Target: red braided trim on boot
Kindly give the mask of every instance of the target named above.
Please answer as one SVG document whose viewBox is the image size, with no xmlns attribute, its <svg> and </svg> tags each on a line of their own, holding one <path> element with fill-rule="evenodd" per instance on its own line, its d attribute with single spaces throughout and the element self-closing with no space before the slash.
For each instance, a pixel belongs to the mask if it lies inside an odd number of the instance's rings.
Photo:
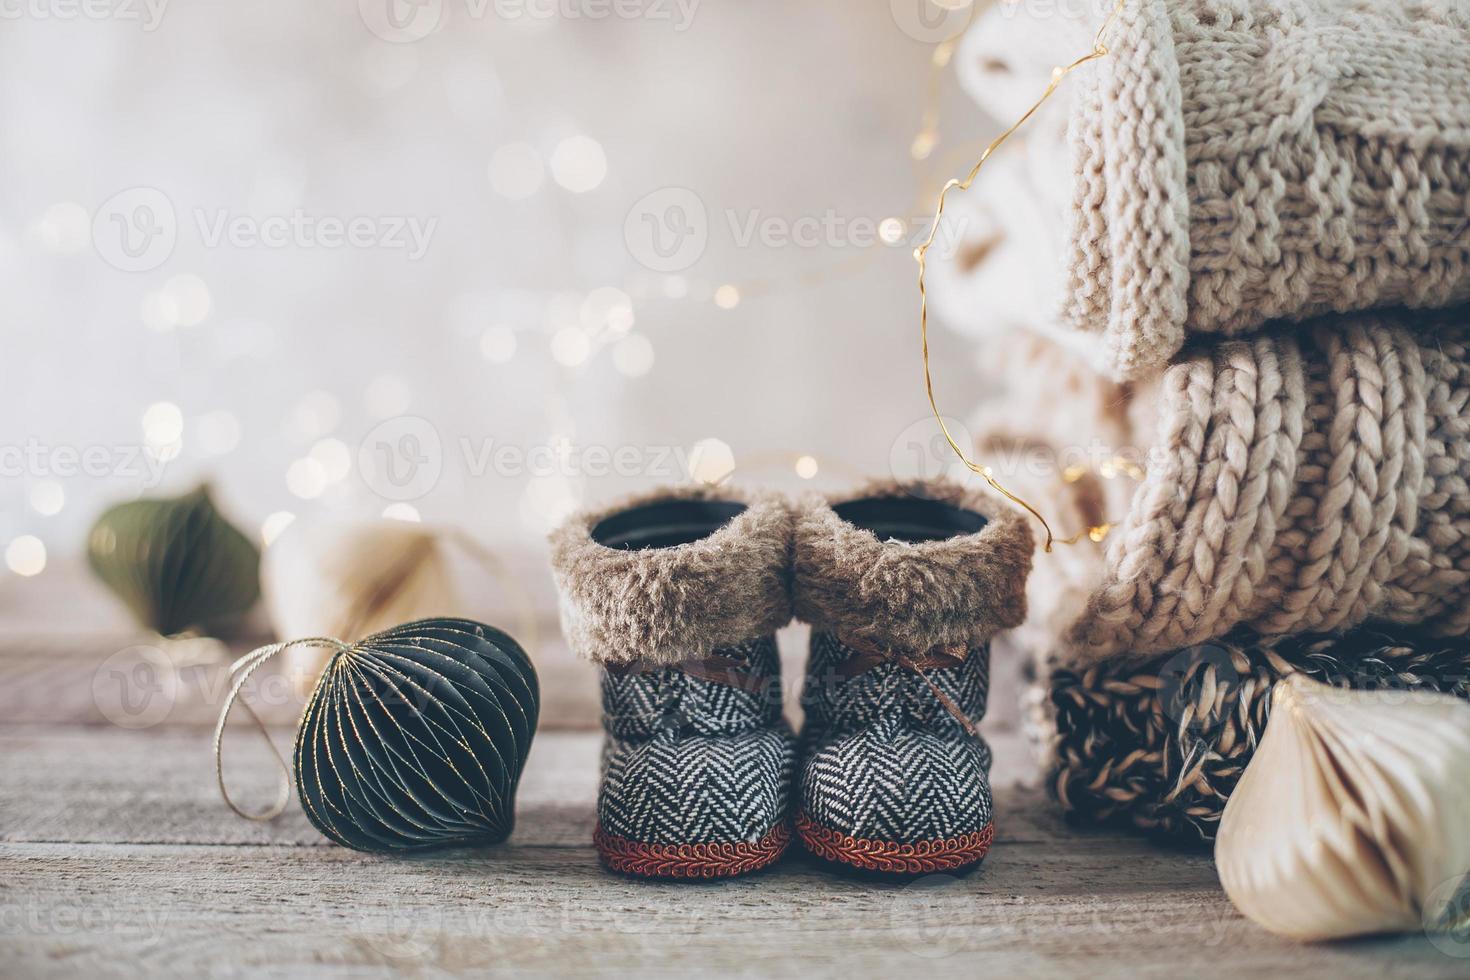
<svg viewBox="0 0 1470 980">
<path fill-rule="evenodd" d="M 775 862 L 783 853 L 792 838 L 789 826 L 783 821 L 757 842 L 723 842 L 699 844 L 657 844 L 634 841 L 607 833 L 599 823 L 594 831 L 594 843 L 603 861 L 610 869 L 621 873 L 653 878 L 702 879 L 733 876 L 760 870 Z"/>
<path fill-rule="evenodd" d="M 977 862 L 986 856 L 993 839 L 994 831 L 993 822 L 978 831 L 951 838 L 908 844 L 858 838 L 838 833 L 815 822 L 804 811 L 796 815 L 796 830 L 804 846 L 818 857 L 866 870 L 906 874 L 922 874 L 955 869 Z"/>
</svg>

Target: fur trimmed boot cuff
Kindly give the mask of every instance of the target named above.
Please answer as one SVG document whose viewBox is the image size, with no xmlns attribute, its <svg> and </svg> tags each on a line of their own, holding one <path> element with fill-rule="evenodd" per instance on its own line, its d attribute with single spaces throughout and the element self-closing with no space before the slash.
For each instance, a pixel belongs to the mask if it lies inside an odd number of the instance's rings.
<svg viewBox="0 0 1470 980">
<path fill-rule="evenodd" d="M 921 652 L 936 647 L 977 647 L 997 632 L 1020 625 L 1026 614 L 1025 584 L 1032 563 L 1033 535 L 1025 517 L 982 492 L 947 481 L 906 482 L 878 481 L 838 500 L 812 495 L 802 500 L 795 523 L 794 614 L 818 631 L 826 631 L 907 652 Z"/>
<path fill-rule="evenodd" d="M 565 522 L 550 538 L 553 570 L 560 596 L 563 631 L 575 652 L 597 663 L 672 665 L 710 656 L 715 651 L 773 632 L 791 620 L 789 565 L 792 513 L 778 496 L 722 486 L 692 486 L 664 489 L 635 496 L 607 508 L 579 513 Z"/>
</svg>

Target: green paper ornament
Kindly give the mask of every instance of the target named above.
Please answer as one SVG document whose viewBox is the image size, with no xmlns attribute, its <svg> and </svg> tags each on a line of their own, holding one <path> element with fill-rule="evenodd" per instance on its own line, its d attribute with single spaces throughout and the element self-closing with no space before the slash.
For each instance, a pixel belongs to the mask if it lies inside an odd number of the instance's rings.
<svg viewBox="0 0 1470 980">
<path fill-rule="evenodd" d="M 260 553 L 253 543 L 218 512 L 205 485 L 183 496 L 134 500 L 113 506 L 100 515 L 88 537 L 88 563 L 100 579 L 123 600 L 141 624 L 167 637 L 192 629 L 205 629 L 247 611 L 258 598 Z"/>
</svg>

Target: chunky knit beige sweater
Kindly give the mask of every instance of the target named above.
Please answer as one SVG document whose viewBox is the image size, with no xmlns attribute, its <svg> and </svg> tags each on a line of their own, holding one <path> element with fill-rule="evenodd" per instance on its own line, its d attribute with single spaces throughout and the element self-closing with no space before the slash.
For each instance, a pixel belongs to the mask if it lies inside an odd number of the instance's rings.
<svg viewBox="0 0 1470 980">
<path fill-rule="evenodd" d="M 1470 299 L 1470 3 L 1453 0 L 1127 0 L 1109 54 L 1076 74 L 1070 128 L 1074 178 L 1064 287 L 1064 322 L 1096 343 L 1098 367 L 1117 378 L 1135 378 L 1161 370 L 1192 334 L 1236 335 L 1272 320 L 1386 306 L 1443 307 Z"/>
<path fill-rule="evenodd" d="M 1345 628 L 1369 619 L 1424 625 L 1450 635 L 1470 632 L 1470 308 L 1436 313 L 1326 317 L 1295 328 L 1207 345 L 1178 359 L 1153 386 L 1117 386 L 1083 373 L 1059 371 L 1059 357 L 1009 350 L 1033 363 L 1029 377 L 1048 381 L 1035 387 L 1072 406 L 1049 433 L 1015 409 L 981 417 L 982 449 L 995 453 L 1016 444 L 1063 446 L 1090 439 L 1142 455 L 1147 470 L 1142 483 L 1088 476 L 1071 484 L 1039 470 L 1033 483 L 1015 482 L 1068 527 L 1119 518 L 1104 547 L 1081 544 L 1037 556 L 1029 591 L 1036 609 L 1020 640 L 1034 653 L 1075 666 L 1118 656 L 1144 656 L 1219 637 L 1240 624 L 1273 634 Z"/>
</svg>

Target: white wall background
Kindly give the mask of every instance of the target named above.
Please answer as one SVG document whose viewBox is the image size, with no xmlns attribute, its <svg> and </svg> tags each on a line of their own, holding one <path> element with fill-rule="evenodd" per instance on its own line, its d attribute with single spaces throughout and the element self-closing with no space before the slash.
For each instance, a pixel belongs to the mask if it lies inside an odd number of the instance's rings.
<svg viewBox="0 0 1470 980">
<path fill-rule="evenodd" d="M 819 487 L 888 472 L 893 448 L 925 413 L 917 341 L 917 297 L 908 245 L 865 245 L 879 219 L 919 215 L 909 144 L 918 126 L 932 45 L 897 2 L 745 0 L 648 0 L 625 7 L 640 16 L 593 19 L 599 0 L 501 7 L 464 0 L 423 0 L 439 28 L 416 42 L 390 43 L 369 30 L 374 0 L 170 0 L 157 20 L 141 0 L 10 0 L 0 24 L 0 372 L 0 540 L 36 535 L 54 560 L 80 552 L 87 526 L 106 503 L 145 492 L 180 492 L 207 478 L 230 515 L 255 534 L 269 515 L 377 515 L 395 501 L 358 451 L 439 446 L 440 476 L 404 491 L 425 520 L 458 523 L 503 550 L 535 556 L 547 525 L 568 507 L 679 477 L 663 450 L 714 438 L 731 447 L 739 478 L 796 488 L 795 457 L 814 457 Z M 690 191 L 707 215 L 707 247 L 671 276 L 641 263 L 639 199 L 668 186 Z M 266 247 L 247 236 L 292 220 L 364 220 L 364 236 L 390 233 L 397 218 L 433 226 L 422 257 L 398 247 L 333 245 L 331 228 L 289 233 L 284 247 Z M 992 127 L 946 79 L 941 152 Z M 485 449 L 569 445 L 573 460 L 539 478 Z M 974 372 L 964 341 L 941 332 L 944 386 L 959 403 Z M 634 447 L 631 476 L 587 474 L 589 447 Z M 821 227 L 815 246 L 739 238 L 749 222 L 795 232 Z M 158 194 L 173 211 L 171 252 L 137 230 L 162 227 Z M 132 225 L 133 245 L 156 243 L 134 262 L 121 253 L 119 220 Z M 167 461 L 157 490 L 139 447 Z M 236 223 L 235 239 L 208 240 L 219 220 Z"/>
</svg>

